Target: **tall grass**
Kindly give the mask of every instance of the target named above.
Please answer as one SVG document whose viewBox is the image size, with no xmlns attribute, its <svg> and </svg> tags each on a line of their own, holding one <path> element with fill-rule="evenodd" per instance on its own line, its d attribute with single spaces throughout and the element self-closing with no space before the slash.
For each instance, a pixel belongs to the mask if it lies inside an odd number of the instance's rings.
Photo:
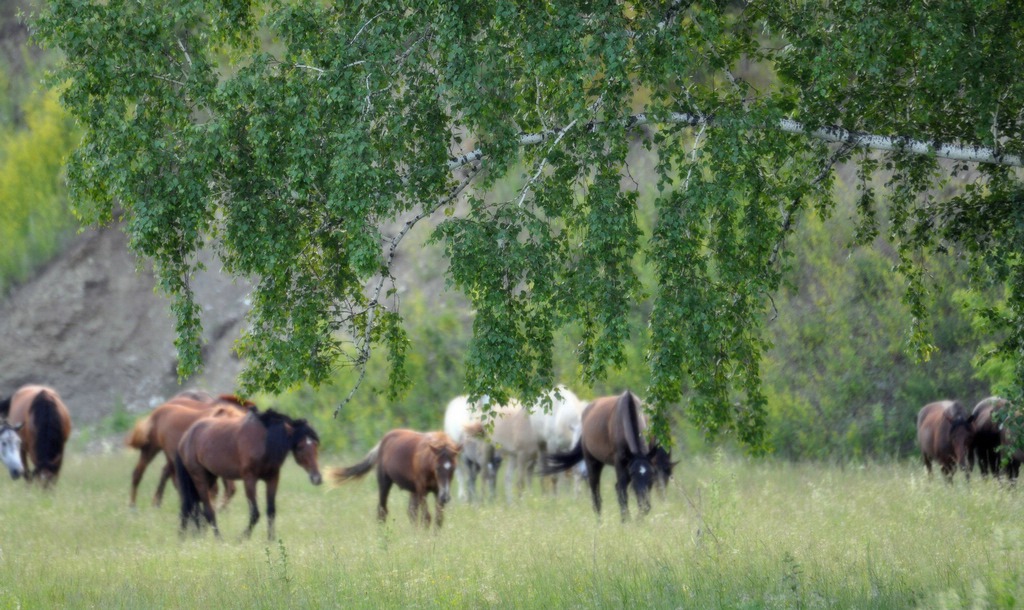
<svg viewBox="0 0 1024 610">
<path fill-rule="evenodd" d="M 135 455 L 120 452 L 106 455 L 71 455 L 53 493 L 27 488 L 21 481 L 0 481 L 0 608 L 111 607 L 317 608 L 640 607 L 817 608 L 1014 607 L 1024 603 L 1024 526 L 1020 524 L 1021 492 L 978 477 L 950 485 L 926 478 L 917 464 L 841 468 L 738 459 L 721 455 L 685 459 L 668 493 L 646 519 L 620 524 L 609 471 L 604 480 L 605 517 L 598 523 L 584 489 L 554 497 L 532 490 L 519 499 L 476 506 L 453 502 L 440 532 L 414 529 L 406 519 L 407 493 L 392 492 L 390 522 L 382 526 L 375 522 L 376 487 L 373 477 L 339 488 L 315 488 L 289 459 L 278 498 L 277 541 L 267 541 L 263 519 L 250 540 L 239 539 L 248 517 L 243 496 L 218 516 L 224 540 L 209 535 L 179 537 L 174 493 L 159 510 L 146 505 L 158 475 L 155 463 L 142 486 L 138 511 L 127 509 L 129 475 Z M 339 465 L 350 460 L 324 458 L 321 463 Z"/>
</svg>

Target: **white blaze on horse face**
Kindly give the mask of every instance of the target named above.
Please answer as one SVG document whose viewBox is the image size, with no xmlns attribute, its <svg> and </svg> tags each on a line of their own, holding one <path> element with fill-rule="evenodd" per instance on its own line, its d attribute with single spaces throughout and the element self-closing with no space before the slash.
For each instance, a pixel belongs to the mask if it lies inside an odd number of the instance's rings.
<svg viewBox="0 0 1024 610">
<path fill-rule="evenodd" d="M 443 468 L 446 470 L 451 470 L 452 468 L 452 463 L 448 461 L 447 461 L 443 463 Z"/>
<path fill-rule="evenodd" d="M 641 475 L 645 475 L 646 473 L 647 472 L 645 467 L 643 466 L 641 466 L 639 470 L 639 472 Z"/>
</svg>

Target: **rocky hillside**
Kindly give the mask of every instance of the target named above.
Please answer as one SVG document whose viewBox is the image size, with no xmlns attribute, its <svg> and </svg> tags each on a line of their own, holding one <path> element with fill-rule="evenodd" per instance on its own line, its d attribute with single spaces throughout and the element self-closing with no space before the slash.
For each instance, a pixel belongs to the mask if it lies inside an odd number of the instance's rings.
<svg viewBox="0 0 1024 610">
<path fill-rule="evenodd" d="M 194 287 L 204 310 L 204 324 L 208 342 L 204 351 L 206 369 L 200 377 L 178 384 L 173 327 L 167 299 L 154 291 L 154 276 L 128 251 L 126 236 L 116 227 L 100 229 L 92 228 L 75 237 L 72 244 L 29 282 L 13 291 L 0 305 L 0 394 L 7 396 L 23 383 L 43 383 L 53 386 L 64 396 L 77 426 L 95 423 L 122 406 L 132 413 L 142 413 L 184 387 L 201 387 L 216 393 L 232 391 L 240 367 L 231 350 L 247 311 L 248 286 L 214 273 L 219 266 L 211 259 L 210 270 L 195 279 Z"/>
</svg>

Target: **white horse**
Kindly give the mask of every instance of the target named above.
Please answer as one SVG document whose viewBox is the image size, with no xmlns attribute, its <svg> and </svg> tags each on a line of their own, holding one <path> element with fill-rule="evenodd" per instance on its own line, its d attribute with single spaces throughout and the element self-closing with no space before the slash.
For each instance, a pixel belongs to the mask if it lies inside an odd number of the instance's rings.
<svg viewBox="0 0 1024 610">
<path fill-rule="evenodd" d="M 460 457 L 462 467 L 456 469 L 455 475 L 458 482 L 458 499 L 474 502 L 476 498 L 476 479 L 482 472 L 484 482 L 490 491 L 490 497 L 494 500 L 497 473 L 501 463 L 501 456 L 497 454 L 493 445 L 485 437 L 480 411 L 475 405 L 471 404 L 466 396 L 458 396 L 449 402 L 446 408 L 444 422 L 444 430 L 455 443 L 462 446 Z"/>
<path fill-rule="evenodd" d="M 512 402 L 508 405 L 494 408 L 494 421 L 491 439 L 505 459 L 509 462 L 506 468 L 506 488 L 510 498 L 514 486 L 519 493 L 528 486 L 538 462 L 548 453 L 566 451 L 570 449 L 580 424 L 580 415 L 585 404 L 564 385 L 550 391 L 527 409 L 517 402 Z M 553 486 L 556 479 L 552 478 Z"/>
<path fill-rule="evenodd" d="M 13 427 L 5 421 L 0 421 L 0 460 L 8 470 L 13 479 L 19 479 L 25 472 L 24 465 L 22 461 L 21 452 L 21 440 L 19 432 L 24 423 L 20 423 Z"/>
</svg>

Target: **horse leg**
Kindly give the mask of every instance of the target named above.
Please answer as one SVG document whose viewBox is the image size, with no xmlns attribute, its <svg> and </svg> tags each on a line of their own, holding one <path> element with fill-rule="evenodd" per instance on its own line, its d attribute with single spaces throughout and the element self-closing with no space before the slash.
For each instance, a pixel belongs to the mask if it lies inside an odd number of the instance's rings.
<svg viewBox="0 0 1024 610">
<path fill-rule="evenodd" d="M 388 497 L 393 481 L 379 469 L 378 470 L 379 501 L 378 510 L 378 520 L 382 523 L 386 522 L 388 514 L 387 503 Z"/>
<path fill-rule="evenodd" d="M 266 505 L 268 525 L 268 540 L 273 541 L 275 532 L 276 502 L 276 490 L 278 486 L 279 478 L 279 472 L 266 480 Z"/>
<path fill-rule="evenodd" d="M 587 465 L 588 481 L 591 491 L 594 511 L 600 519 L 601 509 L 600 478 L 604 464 L 598 460 L 594 459 L 589 456 L 585 456 L 585 460 Z"/>
<path fill-rule="evenodd" d="M 203 510 L 203 516 L 208 524 L 212 527 L 215 536 L 220 537 L 215 514 L 210 498 L 210 487 L 215 478 L 210 472 L 204 472 L 201 477 L 193 475 L 192 479 L 195 485 Z M 194 515 L 197 527 L 199 526 L 198 515 Z"/>
<path fill-rule="evenodd" d="M 244 537 L 247 538 L 251 536 L 252 531 L 260 516 L 256 496 L 256 485 L 257 479 L 251 476 L 244 479 L 244 485 L 249 507 L 249 515 L 250 517 L 248 526 L 244 533 Z"/>
<path fill-rule="evenodd" d="M 162 499 L 166 485 L 169 480 L 175 481 L 175 485 L 177 485 L 176 479 L 174 479 L 174 467 L 172 462 L 169 459 L 161 471 L 160 479 L 156 490 L 153 497 L 152 504 L 154 507 L 158 507 L 162 504 Z"/>
<path fill-rule="evenodd" d="M 219 507 L 221 511 L 226 507 L 231 498 L 236 494 L 236 486 L 233 480 L 227 479 L 222 479 L 224 493 Z"/>
<path fill-rule="evenodd" d="M 617 498 L 620 506 L 621 519 L 624 523 L 629 520 L 628 500 L 628 488 L 631 478 L 625 464 L 616 464 L 616 470 L 617 480 L 615 486 Z"/>
<path fill-rule="evenodd" d="M 414 490 L 410 494 L 410 500 L 408 508 L 408 515 L 413 525 L 417 525 L 419 514 L 421 498 L 419 492 Z"/>
<path fill-rule="evenodd" d="M 136 508 L 136 502 L 137 490 L 145 471 L 149 464 L 159 452 L 159 448 L 153 448 L 150 446 L 144 446 L 140 451 L 139 461 L 133 471 L 131 480 L 130 501 L 129 508 Z"/>
<path fill-rule="evenodd" d="M 435 524 L 438 529 L 442 526 L 443 520 L 443 514 L 444 506 L 438 498 L 437 494 L 435 494 L 435 503 L 436 515 Z M 426 507 L 426 502 L 424 502 L 424 506 Z M 429 519 L 428 521 L 428 527 L 429 525 Z"/>
<path fill-rule="evenodd" d="M 457 470 L 456 475 L 460 480 L 460 496 L 464 497 L 468 494 L 468 501 L 473 504 L 476 499 L 476 483 L 480 470 L 479 464 L 475 461 L 467 458 L 463 461 L 465 466 L 464 470 Z"/>
<path fill-rule="evenodd" d="M 505 477 L 506 495 L 506 501 L 511 502 L 513 498 L 513 490 L 515 483 L 514 479 L 515 479 L 517 472 L 521 467 L 519 463 L 518 454 L 512 453 L 507 453 L 507 459 L 508 463 Z"/>
<path fill-rule="evenodd" d="M 24 469 L 24 478 L 26 483 L 30 483 L 34 477 L 35 473 L 28 460 L 29 448 L 29 443 L 22 443 L 21 450 L 21 458 Z"/>
</svg>

